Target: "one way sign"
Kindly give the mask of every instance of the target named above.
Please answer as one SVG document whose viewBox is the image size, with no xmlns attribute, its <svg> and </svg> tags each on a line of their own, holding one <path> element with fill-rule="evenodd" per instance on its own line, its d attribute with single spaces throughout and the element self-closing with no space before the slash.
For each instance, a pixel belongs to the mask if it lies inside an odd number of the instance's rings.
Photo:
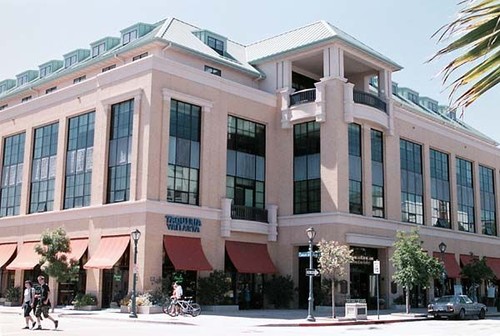
<svg viewBox="0 0 500 336">
<path fill-rule="evenodd" d="M 314 269 L 306 269 L 306 276 L 319 276 L 320 274 L 320 272 L 318 270 L 313 268 Z"/>
</svg>

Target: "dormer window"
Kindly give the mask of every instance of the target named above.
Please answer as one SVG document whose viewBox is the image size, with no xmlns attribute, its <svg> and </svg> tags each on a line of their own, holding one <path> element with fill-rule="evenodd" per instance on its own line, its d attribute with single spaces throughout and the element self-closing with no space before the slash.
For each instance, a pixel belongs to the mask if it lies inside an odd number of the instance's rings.
<svg viewBox="0 0 500 336">
<path fill-rule="evenodd" d="M 6 84 L 2 84 L 1 86 L 0 84 L 0 94 L 6 91 L 7 91 L 7 86 Z"/>
<path fill-rule="evenodd" d="M 125 45 L 138 38 L 138 34 L 137 29 L 134 29 L 123 34 L 122 39 L 122 44 Z"/>
<path fill-rule="evenodd" d="M 0 82 L 0 94 L 1 94 L 9 90 L 15 86 L 16 85 L 16 81 L 12 79 L 7 79 Z"/>
<path fill-rule="evenodd" d="M 19 76 L 17 79 L 17 86 L 20 86 L 28 82 L 28 76 L 27 74 L 25 75 Z"/>
<path fill-rule="evenodd" d="M 47 66 L 40 68 L 40 78 L 41 78 L 45 77 L 51 73 L 52 73 L 52 65 L 47 65 Z"/>
<path fill-rule="evenodd" d="M 223 55 L 224 55 L 224 42 L 211 36 L 207 36 L 207 45 L 217 52 L 218 54 Z"/>
<path fill-rule="evenodd" d="M 106 51 L 106 46 L 105 42 L 103 42 L 97 45 L 92 47 L 92 57 L 95 57 L 101 54 L 105 51 Z"/>
<path fill-rule="evenodd" d="M 78 59 L 76 54 L 74 54 L 65 58 L 65 68 L 67 68 L 73 65 L 74 64 L 76 64 Z"/>
</svg>

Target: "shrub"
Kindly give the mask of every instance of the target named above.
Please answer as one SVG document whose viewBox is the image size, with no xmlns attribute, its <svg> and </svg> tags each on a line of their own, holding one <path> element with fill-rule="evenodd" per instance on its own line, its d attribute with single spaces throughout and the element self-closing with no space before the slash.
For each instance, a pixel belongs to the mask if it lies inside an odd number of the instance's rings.
<svg viewBox="0 0 500 336">
<path fill-rule="evenodd" d="M 78 294 L 73 302 L 73 304 L 75 307 L 79 307 L 93 305 L 97 305 L 97 299 L 95 295 L 91 294 Z"/>
<path fill-rule="evenodd" d="M 153 304 L 151 300 L 152 298 L 150 293 L 138 293 L 136 299 L 136 305 L 139 306 L 152 306 Z M 128 305 L 131 307 L 132 303 L 131 299 Z"/>
<path fill-rule="evenodd" d="M 225 298 L 225 294 L 231 289 L 231 284 L 230 279 L 226 276 L 225 272 L 218 270 L 214 270 L 209 276 L 204 278 L 200 278 L 198 282 L 198 300 L 200 304 L 209 305 L 219 305 L 228 303 Z"/>
<path fill-rule="evenodd" d="M 12 302 L 19 302 L 21 298 L 21 289 L 18 285 L 17 287 L 11 287 L 6 290 L 5 296 L 7 301 Z"/>
<path fill-rule="evenodd" d="M 293 296 L 293 281 L 290 275 L 284 276 L 279 276 L 273 275 L 271 280 L 267 281 L 265 285 L 264 293 L 267 298 L 270 304 L 274 304 L 275 308 L 289 308 L 289 306 Z"/>
</svg>

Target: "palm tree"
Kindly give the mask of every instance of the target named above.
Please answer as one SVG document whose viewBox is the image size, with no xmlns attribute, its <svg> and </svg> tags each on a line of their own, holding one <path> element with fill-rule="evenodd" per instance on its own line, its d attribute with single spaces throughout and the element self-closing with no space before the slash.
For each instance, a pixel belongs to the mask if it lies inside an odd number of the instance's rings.
<svg viewBox="0 0 500 336">
<path fill-rule="evenodd" d="M 484 93 L 499 83 L 500 79 L 500 0 L 465 0 L 458 3 L 466 6 L 459 12 L 458 17 L 452 22 L 441 27 L 433 36 L 439 35 L 438 42 L 452 40 L 449 44 L 437 52 L 429 61 L 433 60 L 440 56 L 460 51 L 460 55 L 453 59 L 441 72 L 443 76 L 443 84 L 450 82 L 451 91 L 449 97 L 453 101 L 452 108 L 465 108 L 471 104 Z M 455 79 L 449 77 L 465 64 L 469 65 L 470 69 L 466 70 Z M 455 94 L 461 89 L 466 90 L 454 99 Z"/>
</svg>

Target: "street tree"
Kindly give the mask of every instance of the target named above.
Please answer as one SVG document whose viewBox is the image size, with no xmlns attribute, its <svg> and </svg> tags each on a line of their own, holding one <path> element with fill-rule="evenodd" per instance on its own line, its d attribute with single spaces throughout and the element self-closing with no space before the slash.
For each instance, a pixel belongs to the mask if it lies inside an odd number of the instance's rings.
<svg viewBox="0 0 500 336">
<path fill-rule="evenodd" d="M 54 277 L 59 282 L 65 282 L 76 276 L 79 270 L 78 267 L 78 261 L 73 259 L 69 260 L 68 259 L 66 254 L 71 252 L 70 240 L 63 228 L 58 228 L 52 231 L 48 230 L 44 231 L 41 236 L 40 243 L 35 246 L 35 250 L 40 256 L 40 265 L 42 265 L 42 270 L 47 273 L 50 277 Z"/>
<path fill-rule="evenodd" d="M 410 311 L 410 292 L 415 286 L 428 287 L 432 279 L 437 278 L 444 270 L 443 265 L 435 258 L 427 254 L 422 248 L 422 244 L 417 228 L 409 232 L 397 231 L 396 240 L 394 244 L 395 250 L 391 260 L 395 269 L 393 278 L 397 284 L 403 287 L 406 293 L 405 302 L 407 315 Z"/>
<path fill-rule="evenodd" d="M 336 241 L 327 241 L 323 239 L 317 244 L 319 250 L 318 267 L 323 278 L 331 281 L 332 311 L 332 317 L 336 319 L 335 310 L 335 282 L 344 276 L 346 266 L 353 261 L 352 250 L 346 245 L 342 245 Z"/>
<path fill-rule="evenodd" d="M 477 297 L 476 290 L 480 286 L 483 281 L 487 281 L 491 280 L 495 278 L 494 274 L 490 267 L 487 265 L 485 256 L 481 258 L 474 256 L 471 252 L 471 262 L 463 266 L 461 272 L 462 277 L 469 279 L 470 283 L 470 287 L 467 294 L 475 301 L 477 301 Z"/>
<path fill-rule="evenodd" d="M 464 6 L 459 12 L 456 19 L 440 28 L 433 36 L 439 35 L 438 42 L 451 40 L 447 46 L 439 50 L 429 61 L 433 60 L 443 55 L 457 54 L 451 62 L 447 64 L 441 72 L 443 76 L 443 84 L 450 82 L 451 91 L 449 97 L 453 101 L 452 108 L 465 108 L 471 104 L 478 98 L 500 82 L 500 0 L 470 0 L 468 1 L 460 1 L 459 4 Z M 464 71 L 453 79 L 451 76 L 456 74 L 457 70 L 461 70 L 464 65 L 469 69 Z M 466 89 L 458 97 L 454 98 L 460 89 Z"/>
</svg>

